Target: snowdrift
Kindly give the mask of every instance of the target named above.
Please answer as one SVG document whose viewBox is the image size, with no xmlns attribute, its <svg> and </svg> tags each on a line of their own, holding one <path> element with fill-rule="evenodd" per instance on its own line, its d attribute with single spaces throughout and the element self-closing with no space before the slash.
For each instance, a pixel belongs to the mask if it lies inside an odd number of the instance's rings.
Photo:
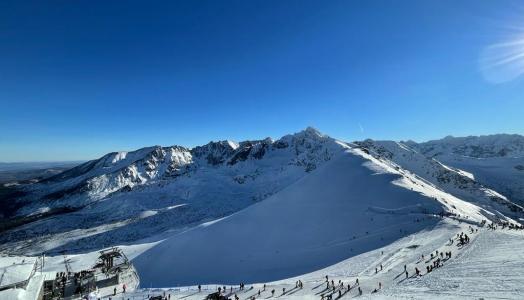
<svg viewBox="0 0 524 300">
<path fill-rule="evenodd" d="M 203 225 L 183 233 L 173 236 L 140 255 L 133 261 L 140 275 L 142 287 L 160 287 L 212 283 L 235 284 L 242 282 L 262 282 L 287 278 L 317 270 L 356 255 L 388 244 L 402 237 L 433 225 L 439 220 L 434 216 L 447 208 L 434 197 L 409 186 L 401 173 L 358 150 L 349 149 L 285 189 L 263 201 L 219 221 Z"/>
</svg>

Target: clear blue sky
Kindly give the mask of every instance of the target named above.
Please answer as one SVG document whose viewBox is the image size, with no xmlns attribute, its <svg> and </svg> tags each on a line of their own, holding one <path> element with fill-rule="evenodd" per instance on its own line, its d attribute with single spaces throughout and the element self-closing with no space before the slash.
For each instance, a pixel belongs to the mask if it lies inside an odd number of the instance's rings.
<svg viewBox="0 0 524 300">
<path fill-rule="evenodd" d="M 245 140 L 296 132 L 310 125 L 329 135 L 345 140 L 370 139 L 421 140 L 452 136 L 524 132 L 524 81 L 520 77 L 500 83 L 487 81 L 479 67 L 479 56 L 486 47 L 504 41 L 524 24 L 519 2 L 501 1 L 195 1 L 16 1 L 0 1 L 0 161 L 78 160 L 95 158 L 111 151 L 129 150 L 152 145 L 177 145 L 193 146 L 221 139 Z"/>
</svg>

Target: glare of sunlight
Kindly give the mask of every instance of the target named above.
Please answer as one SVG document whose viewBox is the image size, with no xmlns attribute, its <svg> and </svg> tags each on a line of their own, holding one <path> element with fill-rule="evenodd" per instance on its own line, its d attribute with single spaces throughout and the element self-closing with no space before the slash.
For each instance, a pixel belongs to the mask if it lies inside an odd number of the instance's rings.
<svg viewBox="0 0 524 300">
<path fill-rule="evenodd" d="M 486 80 L 493 83 L 504 83 L 515 79 L 524 73 L 524 37 L 522 37 L 511 41 L 492 45 L 486 48 L 481 52 L 480 59 L 480 68 L 483 75 Z"/>
</svg>

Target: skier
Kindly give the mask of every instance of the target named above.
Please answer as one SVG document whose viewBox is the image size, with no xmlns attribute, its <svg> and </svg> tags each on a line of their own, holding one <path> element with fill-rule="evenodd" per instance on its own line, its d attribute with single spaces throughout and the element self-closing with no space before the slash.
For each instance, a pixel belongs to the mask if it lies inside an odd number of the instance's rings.
<svg viewBox="0 0 524 300">
<path fill-rule="evenodd" d="M 116 289 L 117 291 L 116 287 L 114 287 L 114 291 L 113 296 L 116 296 Z"/>
<path fill-rule="evenodd" d="M 358 289 L 359 295 L 362 295 L 362 291 L 359 285 Z"/>
<path fill-rule="evenodd" d="M 275 292 L 274 288 L 271 292 L 273 298 Z"/>
<path fill-rule="evenodd" d="M 408 277 L 408 271 L 405 272 L 406 280 Z"/>
<path fill-rule="evenodd" d="M 125 282 L 122 287 L 123 291 L 123 293 L 126 293 L 126 287 Z"/>
<path fill-rule="evenodd" d="M 201 291 L 201 285 L 198 285 L 198 289 L 200 293 Z"/>
</svg>

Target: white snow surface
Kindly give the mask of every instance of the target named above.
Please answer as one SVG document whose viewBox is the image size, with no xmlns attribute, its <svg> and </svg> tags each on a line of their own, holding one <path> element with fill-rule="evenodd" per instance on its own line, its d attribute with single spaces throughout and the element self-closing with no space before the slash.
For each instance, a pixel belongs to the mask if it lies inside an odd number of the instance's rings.
<svg viewBox="0 0 524 300">
<path fill-rule="evenodd" d="M 164 241 L 137 257 L 134 261 L 144 286 L 154 284 L 159 287 L 178 285 L 221 282 L 231 284 L 244 281 L 255 282 L 289 277 L 309 272 L 328 266 L 352 256 L 384 246 L 402 237 L 435 225 L 438 220 L 432 217 L 444 211 L 457 213 L 479 222 L 484 218 L 482 209 L 443 192 L 409 175 L 403 175 L 390 166 L 359 150 L 349 149 L 317 170 L 275 195 L 242 211 L 208 226 L 202 226 L 174 236 Z M 176 255 L 176 253 L 190 253 L 190 255 Z"/>
</svg>

